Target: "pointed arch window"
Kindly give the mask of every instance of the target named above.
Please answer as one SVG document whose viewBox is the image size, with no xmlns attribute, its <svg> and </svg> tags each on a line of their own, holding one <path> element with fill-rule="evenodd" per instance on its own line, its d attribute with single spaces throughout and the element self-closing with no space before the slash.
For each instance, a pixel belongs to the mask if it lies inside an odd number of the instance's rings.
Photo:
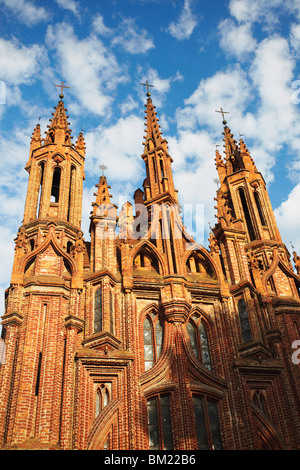
<svg viewBox="0 0 300 470">
<path fill-rule="evenodd" d="M 267 416 L 267 409 L 265 399 L 261 392 L 260 391 L 256 391 L 254 394 L 253 398 L 253 402 L 256 407 L 265 415 Z"/>
<path fill-rule="evenodd" d="M 51 189 L 51 202 L 53 202 L 58 203 L 59 201 L 60 183 L 61 177 L 61 169 L 60 167 L 56 167 L 53 172 L 52 186 Z"/>
<path fill-rule="evenodd" d="M 39 217 L 40 213 L 41 201 L 43 184 L 44 172 L 45 163 L 43 162 L 42 161 L 39 165 L 39 186 L 38 193 L 39 191 L 38 198 L 37 208 L 37 212 L 36 216 Z"/>
<path fill-rule="evenodd" d="M 70 221 L 72 217 L 74 209 L 74 205 L 76 188 L 76 168 L 73 164 L 71 167 L 70 176 L 69 192 L 68 211 L 67 220 Z"/>
<path fill-rule="evenodd" d="M 244 191 L 241 187 L 238 191 L 240 198 L 244 214 L 246 224 L 249 236 L 251 241 L 255 240 L 255 235 L 253 226 L 249 210 Z"/>
<path fill-rule="evenodd" d="M 244 343 L 251 342 L 253 338 L 252 339 L 252 335 L 248 314 L 246 304 L 244 298 L 242 298 L 238 300 L 238 305 L 237 303 L 240 323 L 241 327 L 242 337 Z"/>
<path fill-rule="evenodd" d="M 156 363 L 159 358 L 161 354 L 163 341 L 163 325 L 158 315 L 153 312 L 147 315 L 144 321 L 143 327 L 144 345 L 144 354 L 145 370 L 150 369 Z"/>
<path fill-rule="evenodd" d="M 97 389 L 96 396 L 96 417 L 104 407 L 107 406 L 110 400 L 110 395 L 107 387 L 103 384 Z"/>
<path fill-rule="evenodd" d="M 208 338 L 207 329 L 201 317 L 196 315 L 193 315 L 187 324 L 187 329 L 189 336 L 192 348 L 196 357 L 199 359 L 208 370 L 212 370 L 212 365 L 211 356 Z"/>
<path fill-rule="evenodd" d="M 263 209 L 262 207 L 259 193 L 256 190 L 254 193 L 254 197 L 256 204 L 260 219 L 261 223 L 263 226 L 267 226 L 267 224 Z"/>
<path fill-rule="evenodd" d="M 102 286 L 101 286 L 96 290 L 95 294 L 94 305 L 94 333 L 96 333 L 102 331 L 103 316 L 102 313 Z"/>
<path fill-rule="evenodd" d="M 113 335 L 114 333 L 114 294 L 112 288 L 110 291 L 110 331 Z"/>
</svg>

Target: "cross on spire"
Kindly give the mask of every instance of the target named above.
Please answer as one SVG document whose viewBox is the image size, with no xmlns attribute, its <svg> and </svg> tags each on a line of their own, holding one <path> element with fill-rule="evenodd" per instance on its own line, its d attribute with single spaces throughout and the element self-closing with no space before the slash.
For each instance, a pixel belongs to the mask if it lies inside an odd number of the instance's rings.
<svg viewBox="0 0 300 470">
<path fill-rule="evenodd" d="M 221 113 L 223 118 L 223 124 L 226 124 L 226 122 L 224 114 L 229 114 L 229 112 L 223 111 L 222 107 L 220 107 L 220 110 L 216 110 L 215 112 Z"/>
<path fill-rule="evenodd" d="M 59 96 L 62 99 L 64 97 L 63 93 L 63 89 L 66 88 L 71 88 L 68 86 L 64 85 L 64 84 L 63 80 L 60 85 L 53 84 L 55 85 L 53 86 L 59 87 L 61 88 L 61 92 Z"/>
<path fill-rule="evenodd" d="M 150 85 L 148 82 L 148 81 L 147 79 L 145 83 L 140 83 L 140 85 L 148 87 L 147 88 L 147 96 L 150 96 L 151 94 L 149 91 L 149 87 L 155 87 L 154 85 Z"/>
<path fill-rule="evenodd" d="M 100 168 L 102 171 L 102 176 L 104 176 L 104 171 L 108 168 L 106 166 L 102 164 L 101 166 L 100 164 Z"/>
</svg>

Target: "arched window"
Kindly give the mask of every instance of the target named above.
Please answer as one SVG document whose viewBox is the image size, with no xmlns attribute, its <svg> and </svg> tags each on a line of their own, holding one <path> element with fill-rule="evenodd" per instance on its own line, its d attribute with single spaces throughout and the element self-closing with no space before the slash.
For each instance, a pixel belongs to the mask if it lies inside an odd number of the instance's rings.
<svg viewBox="0 0 300 470">
<path fill-rule="evenodd" d="M 254 394 L 253 398 L 253 402 L 255 405 L 263 414 L 267 415 L 267 409 L 264 396 L 262 394 L 260 391 L 256 391 Z"/>
<path fill-rule="evenodd" d="M 254 193 L 254 197 L 256 202 L 256 204 L 260 219 L 261 223 L 263 226 L 267 226 L 267 224 L 262 207 L 259 194 L 255 191 Z"/>
<path fill-rule="evenodd" d="M 110 400 L 110 395 L 107 387 L 105 387 L 107 386 L 103 384 L 97 389 L 96 396 L 96 417 L 104 407 L 107 406 Z"/>
<path fill-rule="evenodd" d="M 220 430 L 217 403 L 209 399 L 205 396 L 201 396 L 193 395 L 193 401 L 194 411 L 196 426 L 198 445 L 198 450 L 220 450 L 223 448 Z"/>
<path fill-rule="evenodd" d="M 41 162 L 39 166 L 39 190 L 37 208 L 37 212 L 36 216 L 39 217 L 40 208 L 41 204 L 41 200 L 43 184 L 44 171 L 45 163 L 43 162 Z"/>
<path fill-rule="evenodd" d="M 201 316 L 194 315 L 187 324 L 187 329 L 189 336 L 192 348 L 196 357 L 199 359 L 208 370 L 212 370 L 212 367 L 210 351 L 207 332 L 205 325 L 203 322 Z"/>
<path fill-rule="evenodd" d="M 245 191 L 241 188 L 238 190 L 242 206 L 244 214 L 245 220 L 247 227 L 248 233 L 251 241 L 255 240 L 255 235 L 248 206 L 244 192 Z"/>
<path fill-rule="evenodd" d="M 149 399 L 147 404 L 148 412 L 149 446 L 150 450 L 173 450 L 173 442 L 172 427 L 170 406 L 169 395 L 159 395 L 155 397 L 150 399 Z"/>
<path fill-rule="evenodd" d="M 144 341 L 144 352 L 145 370 L 150 369 L 157 361 L 161 354 L 163 339 L 163 326 L 159 318 L 158 314 L 152 313 L 146 316 L 143 327 Z"/>
<path fill-rule="evenodd" d="M 68 208 L 68 212 L 67 219 L 69 222 L 72 218 L 72 216 L 74 208 L 74 203 L 76 187 L 76 170 L 75 166 L 72 165 L 71 167 L 70 176 L 69 195 Z"/>
<path fill-rule="evenodd" d="M 98 416 L 100 412 L 102 405 L 101 407 L 102 403 L 102 399 L 100 390 L 98 388 L 96 395 L 96 416 Z"/>
<path fill-rule="evenodd" d="M 114 333 L 114 295 L 112 289 L 110 291 L 110 331 L 113 335 Z"/>
<path fill-rule="evenodd" d="M 61 177 L 61 170 L 58 166 L 54 169 L 53 176 L 51 192 L 51 202 L 53 202 L 58 203 L 59 201 L 60 181 Z"/>
<path fill-rule="evenodd" d="M 238 309 L 239 317 L 241 328 L 243 342 L 247 343 L 252 341 L 252 334 L 247 311 L 246 304 L 244 298 L 238 300 Z"/>
<path fill-rule="evenodd" d="M 102 288 L 101 286 L 96 290 L 95 294 L 94 305 L 94 333 L 96 333 L 102 331 Z"/>
</svg>

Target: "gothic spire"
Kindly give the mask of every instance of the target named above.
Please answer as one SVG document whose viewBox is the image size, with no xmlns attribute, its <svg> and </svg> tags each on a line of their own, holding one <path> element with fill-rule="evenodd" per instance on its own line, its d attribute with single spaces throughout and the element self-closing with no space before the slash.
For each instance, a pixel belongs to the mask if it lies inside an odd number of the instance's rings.
<svg viewBox="0 0 300 470">
<path fill-rule="evenodd" d="M 67 110 L 64 106 L 64 101 L 63 103 L 62 98 L 58 103 L 58 105 L 54 108 L 56 112 L 52 113 L 53 118 L 49 120 L 51 125 L 48 125 L 48 131 L 46 131 L 46 137 L 43 145 L 53 143 L 60 144 L 64 144 L 71 145 L 71 129 L 68 128 L 70 124 L 68 121 L 69 116 L 66 114 Z"/>
<path fill-rule="evenodd" d="M 30 146 L 30 157 L 31 155 L 33 150 L 40 147 L 41 145 L 41 135 L 40 124 L 38 123 L 35 128 L 32 135 Z"/>
<path fill-rule="evenodd" d="M 81 131 L 78 136 L 78 138 L 75 147 L 82 155 L 85 155 L 85 151 L 86 147 L 85 146 L 85 142 L 83 134 L 83 132 Z"/>
<path fill-rule="evenodd" d="M 145 147 L 144 151 L 146 152 L 151 150 L 156 147 L 162 147 L 166 152 L 168 148 L 167 145 L 167 141 L 163 138 L 162 133 L 160 129 L 160 125 L 158 124 L 159 120 L 155 111 L 156 107 L 152 103 L 151 95 L 148 91 L 147 96 L 147 104 L 145 105 L 146 109 L 145 123 L 146 129 L 145 128 L 146 134 L 144 137 L 145 141 L 144 142 Z"/>
<path fill-rule="evenodd" d="M 226 162 L 227 174 L 230 174 L 236 171 L 241 170 L 245 168 L 243 161 L 240 154 L 239 148 L 235 139 L 229 128 L 226 123 L 224 127 L 224 133 L 223 131 L 224 139 L 224 145 L 226 158 Z"/>
<path fill-rule="evenodd" d="M 103 174 L 101 177 L 100 175 L 99 183 L 95 185 L 98 189 L 97 188 L 97 193 L 94 193 L 94 196 L 96 196 L 96 199 L 94 203 L 92 203 L 93 209 L 92 215 L 95 216 L 95 215 L 99 215 L 99 209 L 102 214 L 102 208 L 105 208 L 106 210 L 112 205 L 111 200 L 113 196 L 109 193 L 109 189 L 112 187 L 108 185 L 106 177 Z"/>
<path fill-rule="evenodd" d="M 168 152 L 167 141 L 163 138 L 155 108 L 152 102 L 151 95 L 148 88 L 150 85 L 146 82 L 148 90 L 147 95 L 146 114 L 145 118 L 146 134 L 144 137 L 144 152 L 142 156 L 146 166 L 146 178 L 144 182 L 145 202 L 151 201 L 152 204 L 157 199 L 161 202 L 169 199 L 173 203 L 177 203 L 177 192 L 174 188 L 173 176 L 171 167 L 172 159 Z"/>
<path fill-rule="evenodd" d="M 241 138 L 240 137 L 239 144 L 240 154 L 245 166 L 245 168 L 251 171 L 257 171 L 257 169 L 253 159 L 250 154 L 248 149 L 243 139 Z"/>
</svg>

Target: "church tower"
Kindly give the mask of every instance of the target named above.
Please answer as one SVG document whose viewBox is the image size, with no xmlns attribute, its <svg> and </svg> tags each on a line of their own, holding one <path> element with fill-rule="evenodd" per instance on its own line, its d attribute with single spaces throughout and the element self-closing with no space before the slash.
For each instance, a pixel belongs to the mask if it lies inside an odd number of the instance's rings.
<svg viewBox="0 0 300 470">
<path fill-rule="evenodd" d="M 15 241 L 15 254 L 10 286 L 6 295 L 6 311 L 2 321 L 5 334 L 5 369 L 2 376 L 0 423 L 1 443 L 19 442 L 29 439 L 43 442 L 46 447 L 60 442 L 62 430 L 62 419 L 71 418 L 72 414 L 66 389 L 67 379 L 72 381 L 72 350 L 75 346 L 74 338 L 82 328 L 83 302 L 82 304 L 84 243 L 81 230 L 82 195 L 84 175 L 85 143 L 81 132 L 75 145 L 71 143 L 72 138 L 62 92 L 44 139 L 42 139 L 39 124 L 35 127 L 31 141 L 29 159 L 26 166 L 29 176 L 24 218 Z"/>
</svg>

